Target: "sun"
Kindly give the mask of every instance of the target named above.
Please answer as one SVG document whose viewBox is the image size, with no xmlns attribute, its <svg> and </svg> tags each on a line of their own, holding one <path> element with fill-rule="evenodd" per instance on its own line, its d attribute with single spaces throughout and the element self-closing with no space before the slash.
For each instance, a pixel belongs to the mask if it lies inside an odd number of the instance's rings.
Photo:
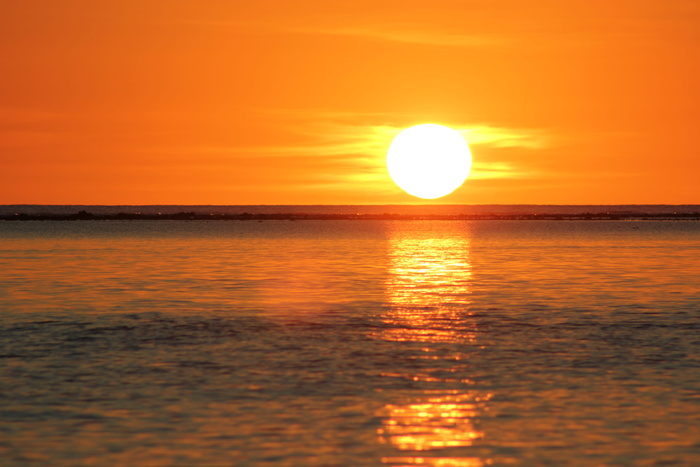
<svg viewBox="0 0 700 467">
<path fill-rule="evenodd" d="M 394 182 L 402 189 L 413 196 L 425 199 L 433 199 L 442 197 L 452 192 L 463 184 L 470 172 L 472 163 L 471 151 L 466 141 L 459 132 L 445 126 L 434 124 L 422 124 L 406 128 L 394 138 L 389 148 L 386 161 L 389 174 Z"/>
</svg>

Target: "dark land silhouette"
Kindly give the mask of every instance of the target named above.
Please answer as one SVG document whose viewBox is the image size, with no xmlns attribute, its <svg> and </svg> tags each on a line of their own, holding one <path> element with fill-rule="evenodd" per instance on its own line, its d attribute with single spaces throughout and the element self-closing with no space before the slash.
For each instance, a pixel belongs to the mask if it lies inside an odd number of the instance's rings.
<svg viewBox="0 0 700 467">
<path fill-rule="evenodd" d="M 687 220 L 696 221 L 700 220 L 700 212 L 602 212 L 558 213 L 508 214 L 499 213 L 429 214 L 361 213 L 352 214 L 344 213 L 259 213 L 242 212 L 237 214 L 223 213 L 182 212 L 176 213 L 137 213 L 122 212 L 114 214 L 96 214 L 82 210 L 72 214 L 41 214 L 17 213 L 0 215 L 0 221 L 82 221 L 145 220 L 226 220 L 230 221 L 297 220 L 563 220 Z"/>
</svg>

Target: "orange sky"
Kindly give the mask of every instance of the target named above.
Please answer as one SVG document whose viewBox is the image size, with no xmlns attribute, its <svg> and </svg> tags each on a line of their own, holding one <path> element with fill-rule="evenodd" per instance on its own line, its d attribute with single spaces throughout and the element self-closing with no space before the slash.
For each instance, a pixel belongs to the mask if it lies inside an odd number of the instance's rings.
<svg viewBox="0 0 700 467">
<path fill-rule="evenodd" d="M 384 158 L 391 139 L 404 127 L 422 123 L 440 123 L 462 131 L 471 145 L 475 167 L 465 185 L 435 203 L 637 204 L 700 204 L 700 2 L 689 0 L 458 1 L 454 0 L 259 0 L 253 1 L 171 0 L 0 0 L 0 204 L 393 204 L 422 202 L 395 187 L 386 173 Z"/>
</svg>

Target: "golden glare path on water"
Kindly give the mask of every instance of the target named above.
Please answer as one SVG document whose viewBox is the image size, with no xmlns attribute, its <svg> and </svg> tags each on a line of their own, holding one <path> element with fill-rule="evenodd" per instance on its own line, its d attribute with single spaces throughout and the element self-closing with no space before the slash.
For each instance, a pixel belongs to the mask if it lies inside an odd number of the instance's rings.
<svg viewBox="0 0 700 467">
<path fill-rule="evenodd" d="M 443 370 L 440 375 L 426 373 L 406 374 L 387 372 L 384 376 L 436 384 L 440 389 L 424 390 L 418 395 L 407 395 L 405 399 L 385 406 L 382 413 L 384 426 L 379 429 L 380 442 L 389 443 L 408 455 L 382 459 L 385 464 L 457 467 L 476 467 L 484 465 L 483 460 L 476 457 L 452 457 L 439 455 L 440 450 L 470 446 L 484 435 L 474 426 L 473 419 L 482 411 L 492 394 L 481 394 L 470 389 L 471 381 L 459 378 L 445 377 L 444 373 L 465 374 L 467 354 L 441 355 L 432 347 L 441 343 L 476 342 L 476 325 L 464 319 L 470 302 L 471 282 L 470 241 L 463 233 L 453 232 L 443 238 L 397 232 L 389 240 L 389 271 L 386 288 L 390 311 L 384 315 L 384 321 L 392 326 L 379 337 L 386 340 L 404 342 L 410 341 L 424 343 L 423 355 L 418 357 L 442 364 Z"/>
</svg>

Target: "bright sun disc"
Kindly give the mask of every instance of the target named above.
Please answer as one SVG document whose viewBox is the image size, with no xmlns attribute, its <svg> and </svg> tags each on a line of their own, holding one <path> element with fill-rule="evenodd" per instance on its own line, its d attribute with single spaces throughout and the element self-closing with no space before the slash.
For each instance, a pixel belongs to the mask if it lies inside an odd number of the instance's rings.
<svg viewBox="0 0 700 467">
<path fill-rule="evenodd" d="M 398 186 L 411 195 L 426 199 L 434 199 L 447 195 L 462 185 L 468 176 L 472 165 L 472 157 L 468 144 L 459 132 L 444 126 L 433 124 L 422 124 L 405 129 L 395 137 L 389 148 L 387 156 L 387 168 L 392 179 Z"/>
</svg>

